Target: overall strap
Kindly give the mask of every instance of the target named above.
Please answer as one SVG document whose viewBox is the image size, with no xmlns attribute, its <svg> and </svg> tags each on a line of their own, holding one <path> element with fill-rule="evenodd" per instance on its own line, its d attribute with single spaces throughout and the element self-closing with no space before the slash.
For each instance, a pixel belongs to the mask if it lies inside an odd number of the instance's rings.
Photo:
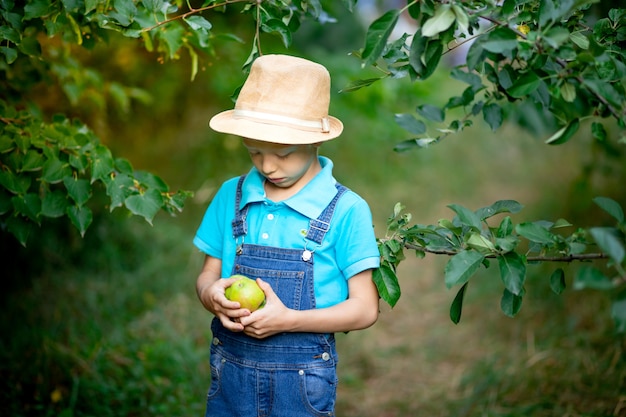
<svg viewBox="0 0 626 417">
<path fill-rule="evenodd" d="M 329 229 L 331 220 L 337 203 L 339 199 L 348 188 L 337 182 L 336 185 L 337 193 L 333 199 L 320 215 L 317 219 L 311 219 L 307 233 L 305 238 L 310 240 L 320 245 Z"/>
<path fill-rule="evenodd" d="M 248 206 L 244 207 L 244 209 L 240 211 L 240 205 L 242 197 L 242 185 L 245 179 L 246 175 L 241 175 L 238 181 L 236 192 L 235 203 L 235 216 L 232 222 L 233 236 L 235 239 L 239 237 L 243 236 L 247 234 L 247 228 L 246 217 L 248 210 Z"/>
</svg>

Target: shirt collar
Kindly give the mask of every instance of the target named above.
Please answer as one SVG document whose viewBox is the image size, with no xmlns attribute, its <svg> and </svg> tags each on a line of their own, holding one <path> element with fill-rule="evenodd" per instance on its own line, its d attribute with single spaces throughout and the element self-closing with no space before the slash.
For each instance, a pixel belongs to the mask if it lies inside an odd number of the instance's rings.
<svg viewBox="0 0 626 417">
<path fill-rule="evenodd" d="M 332 175 L 333 163 L 329 158 L 320 156 L 319 161 L 323 169 L 296 194 L 288 199 L 282 202 L 286 205 L 307 217 L 312 218 L 317 218 L 333 199 L 337 192 L 335 185 L 336 181 Z M 266 197 L 264 189 L 264 183 L 265 179 L 254 166 L 248 174 L 242 186 L 242 196 L 241 207 L 243 208 L 246 204 L 266 201 Z"/>
</svg>

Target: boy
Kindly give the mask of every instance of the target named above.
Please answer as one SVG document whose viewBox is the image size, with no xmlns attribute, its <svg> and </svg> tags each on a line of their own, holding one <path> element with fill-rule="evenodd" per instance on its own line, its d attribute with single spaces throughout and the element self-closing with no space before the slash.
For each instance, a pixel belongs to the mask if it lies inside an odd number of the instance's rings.
<svg viewBox="0 0 626 417">
<path fill-rule="evenodd" d="M 212 380 L 208 396 L 206 416 L 288 416 L 334 416 L 337 378 L 334 333 L 368 328 L 378 319 L 378 292 L 372 280 L 372 270 L 380 265 L 369 207 L 363 199 L 337 182 L 332 175 L 332 161 L 317 154 L 321 143 L 338 137 L 343 129 L 342 122 L 328 114 L 330 95 L 330 76 L 323 66 L 304 59 L 282 55 L 265 55 L 256 59 L 237 99 L 234 109 L 215 115 L 210 122 L 211 129 L 241 137 L 254 165 L 248 174 L 225 182 L 212 201 L 194 238 L 194 244 L 207 255 L 196 288 L 200 301 L 215 317 L 212 323 L 213 339 L 210 356 Z M 255 278 L 266 295 L 266 306 L 252 313 L 224 297 L 225 289 L 233 283 L 233 273 Z"/>
</svg>

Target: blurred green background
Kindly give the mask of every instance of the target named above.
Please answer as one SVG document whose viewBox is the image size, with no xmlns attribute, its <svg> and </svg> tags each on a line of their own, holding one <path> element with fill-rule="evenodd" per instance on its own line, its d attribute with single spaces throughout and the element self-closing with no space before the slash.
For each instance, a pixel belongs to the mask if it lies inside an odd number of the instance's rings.
<svg viewBox="0 0 626 417">
<path fill-rule="evenodd" d="M 248 45 L 217 40 L 217 56 L 209 58 L 193 83 L 186 58 L 163 64 L 132 41 L 113 37 L 108 46 L 91 51 L 72 51 L 81 62 L 99 69 L 108 79 L 145 89 L 151 100 L 133 102 L 127 110 L 89 100 L 74 109 L 55 87 L 42 85 L 37 100 L 42 107 L 84 118 L 116 154 L 129 159 L 135 167 L 157 173 L 174 188 L 196 192 L 178 217 L 158 214 L 153 227 L 118 210 L 98 212 L 84 239 L 68 224 L 57 222 L 42 230 L 27 248 L 20 248 L 10 235 L 2 234 L 1 248 L 7 266 L 0 318 L 2 337 L 0 353 L 0 416 L 203 416 L 209 377 L 210 316 L 196 299 L 194 284 L 204 257 L 190 244 L 201 217 L 217 187 L 226 179 L 249 170 L 250 162 L 238 139 L 210 132 L 207 121 L 213 114 L 233 106 L 230 97 L 244 79 L 240 69 L 248 53 Z M 626 361 L 624 340 L 614 334 L 606 294 L 567 289 L 560 297 L 550 292 L 546 267 L 532 267 L 521 313 L 512 320 L 499 312 L 500 288 L 497 275 L 485 270 L 469 290 L 462 322 L 454 326 L 447 313 L 456 291 L 447 291 L 443 282 L 444 259 L 431 256 L 406 260 L 399 272 L 403 295 L 394 310 L 383 304 L 379 322 L 370 329 L 339 336 L 340 380 L 337 415 L 366 417 L 417 416 L 626 416 Z M 359 49 L 364 27 L 350 14 L 338 25 L 308 24 L 299 31 L 293 47 L 286 51 L 275 38 L 263 39 L 263 53 L 291 53 L 323 63 L 333 76 L 332 114 L 345 122 L 343 137 L 324 145 L 321 153 L 334 159 L 336 178 L 369 200 L 378 236 L 384 236 L 386 219 L 396 202 L 404 203 L 416 223 L 431 224 L 454 215 L 445 205 L 456 203 L 475 209 L 502 199 L 515 199 L 527 207 L 514 219 L 563 218 L 582 226 L 601 215 L 590 203 L 593 196 L 606 195 L 624 203 L 624 162 L 594 145 L 590 137 L 578 136 L 564 146 L 549 147 L 537 120 L 525 130 L 510 122 L 494 133 L 481 123 L 428 149 L 405 153 L 394 153 L 393 146 L 409 136 L 394 123 L 394 114 L 412 111 L 418 104 L 440 104 L 461 88 L 443 69 L 426 82 L 388 80 L 352 93 L 338 94 L 349 82 L 369 75 L 348 52 Z M 228 13 L 216 22 L 249 42 L 252 31 Z M 565 265 L 568 278 L 578 265 Z"/>
</svg>

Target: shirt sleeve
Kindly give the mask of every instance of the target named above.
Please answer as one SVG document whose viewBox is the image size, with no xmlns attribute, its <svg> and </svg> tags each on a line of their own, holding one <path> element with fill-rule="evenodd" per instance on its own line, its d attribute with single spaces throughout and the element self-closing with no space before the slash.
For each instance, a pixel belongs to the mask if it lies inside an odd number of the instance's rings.
<svg viewBox="0 0 626 417">
<path fill-rule="evenodd" d="M 380 258 L 374 230 L 371 212 L 367 203 L 362 198 L 355 194 L 351 193 L 351 197 L 347 203 L 350 204 L 345 216 L 342 216 L 340 228 L 342 235 L 342 243 L 337 246 L 337 263 L 345 278 L 348 279 L 357 274 L 368 269 L 377 269 L 380 265 Z"/>
<path fill-rule="evenodd" d="M 223 249 L 226 230 L 226 225 L 230 225 L 231 221 L 234 216 L 234 195 L 236 191 L 236 184 L 237 178 L 226 182 L 222 185 L 209 205 L 193 240 L 194 245 L 203 252 L 213 257 L 222 259 L 223 255 Z"/>
</svg>

